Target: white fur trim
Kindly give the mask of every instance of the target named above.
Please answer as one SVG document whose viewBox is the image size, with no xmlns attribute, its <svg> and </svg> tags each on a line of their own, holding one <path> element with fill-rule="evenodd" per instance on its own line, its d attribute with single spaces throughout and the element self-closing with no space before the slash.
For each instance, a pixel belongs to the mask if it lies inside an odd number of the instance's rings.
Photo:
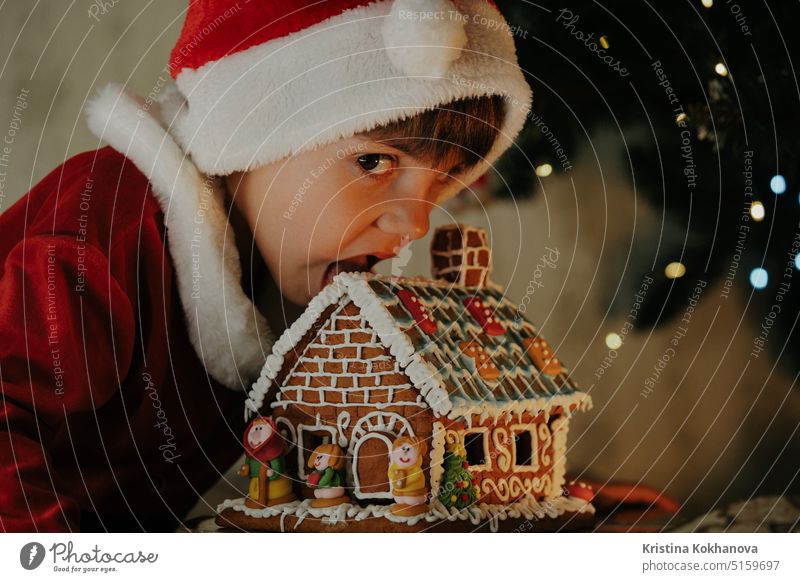
<svg viewBox="0 0 800 582">
<path fill-rule="evenodd" d="M 176 80 L 181 96 L 173 96 L 164 121 L 172 127 L 171 132 L 201 170 L 214 175 L 224 175 L 276 161 L 294 153 L 309 150 L 459 99 L 497 94 L 505 96 L 507 115 L 497 140 L 483 162 L 464 175 L 443 194 L 442 199 L 448 198 L 481 176 L 511 144 L 525 123 L 531 104 L 531 90 L 517 64 L 514 42 L 501 13 L 484 0 L 456 0 L 453 4 L 465 17 L 467 43 L 444 77 L 408 77 L 394 65 L 386 49 L 381 27 L 391 11 L 392 2 L 384 1 L 355 8 L 303 30 L 208 63 L 195 70 L 183 69 Z"/>
<path fill-rule="evenodd" d="M 148 179 L 164 214 L 170 253 L 176 270 L 179 295 L 188 321 L 189 337 L 202 362 L 213 377 L 229 388 L 241 389 L 257 376 L 272 343 L 266 321 L 241 289 L 241 268 L 232 230 L 228 222 L 218 179 L 203 176 L 156 119 L 144 110 L 140 100 L 125 92 L 121 85 L 107 85 L 87 104 L 86 113 L 90 130 L 132 161 Z"/>
<path fill-rule="evenodd" d="M 464 29 L 466 22 L 464 15 L 460 14 L 450 0 L 395 0 L 390 15 L 384 20 L 382 31 L 388 55 L 394 66 L 409 76 L 442 77 L 446 75 L 451 63 L 457 60 L 468 40 Z"/>
</svg>

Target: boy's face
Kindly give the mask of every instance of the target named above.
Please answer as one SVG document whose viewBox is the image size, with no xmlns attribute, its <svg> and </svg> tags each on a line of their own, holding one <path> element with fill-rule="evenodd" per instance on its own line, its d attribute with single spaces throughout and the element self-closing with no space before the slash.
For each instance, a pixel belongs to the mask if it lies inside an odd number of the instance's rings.
<svg viewBox="0 0 800 582">
<path fill-rule="evenodd" d="M 391 146 L 391 140 L 380 143 L 361 136 L 350 138 L 243 173 L 234 174 L 225 178 L 236 207 L 251 228 L 258 250 L 286 299 L 298 305 L 305 305 L 340 271 L 369 271 L 378 261 L 394 257 L 404 244 L 424 236 L 429 227 L 429 216 L 443 188 L 449 184 L 456 160 L 440 160 L 438 164 L 421 161 Z"/>
</svg>

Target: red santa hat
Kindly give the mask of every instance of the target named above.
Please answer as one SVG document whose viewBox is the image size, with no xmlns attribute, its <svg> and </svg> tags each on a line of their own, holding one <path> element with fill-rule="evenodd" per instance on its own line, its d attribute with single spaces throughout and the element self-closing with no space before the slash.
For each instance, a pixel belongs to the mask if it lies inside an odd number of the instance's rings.
<svg viewBox="0 0 800 582">
<path fill-rule="evenodd" d="M 278 2 L 273 0 L 191 0 L 183 30 L 172 52 L 169 66 L 177 90 L 162 101 L 170 131 L 201 171 L 219 176 L 261 165 L 444 105 L 457 99 L 498 94 L 506 97 L 507 116 L 497 141 L 484 162 L 461 179 L 467 184 L 478 178 L 512 143 L 530 111 L 531 90 L 518 66 L 511 29 L 493 2 L 485 0 L 343 0 Z"/>
</svg>

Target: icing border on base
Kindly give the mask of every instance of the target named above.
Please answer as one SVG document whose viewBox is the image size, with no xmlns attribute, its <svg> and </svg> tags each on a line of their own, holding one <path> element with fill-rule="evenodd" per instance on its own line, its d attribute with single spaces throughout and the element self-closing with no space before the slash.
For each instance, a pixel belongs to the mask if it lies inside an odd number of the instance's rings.
<svg viewBox="0 0 800 582">
<path fill-rule="evenodd" d="M 299 519 L 295 525 L 295 529 L 309 516 L 331 525 L 348 521 L 361 521 L 365 519 L 382 517 L 396 523 L 404 523 L 412 526 L 422 521 L 429 523 L 444 521 L 468 520 L 476 526 L 485 521 L 489 522 L 490 531 L 495 532 L 499 530 L 499 520 L 522 518 L 540 520 L 546 518 L 554 519 L 566 513 L 595 513 L 595 508 L 591 503 L 576 497 L 556 497 L 542 500 L 541 503 L 529 498 L 505 505 L 481 504 L 460 510 L 453 508 L 448 509 L 436 499 L 431 503 L 429 512 L 413 516 L 398 516 L 389 512 L 390 506 L 370 504 L 364 507 L 347 503 L 330 508 L 311 508 L 312 499 L 259 509 L 248 508 L 244 504 L 244 498 L 226 500 L 217 507 L 217 514 L 229 508 L 254 518 L 280 517 L 282 532 L 285 516 L 295 516 Z"/>
</svg>

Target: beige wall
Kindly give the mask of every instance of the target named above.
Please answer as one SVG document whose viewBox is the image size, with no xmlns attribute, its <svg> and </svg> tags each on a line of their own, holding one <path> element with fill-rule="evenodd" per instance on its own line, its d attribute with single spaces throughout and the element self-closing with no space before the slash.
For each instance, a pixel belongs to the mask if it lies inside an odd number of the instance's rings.
<svg viewBox="0 0 800 582">
<path fill-rule="evenodd" d="M 521 300 L 546 246 L 560 250 L 557 266 L 543 270 L 527 312 L 572 369 L 578 382 L 593 394 L 595 410 L 575 417 L 570 435 L 569 472 L 586 468 L 594 476 L 645 481 L 689 502 L 690 513 L 715 503 L 719 497 L 727 499 L 775 489 L 797 470 L 798 434 L 791 435 L 800 423 L 800 391 L 789 391 L 790 382 L 764 355 L 758 360 L 747 359 L 756 330 L 750 320 L 740 320 L 745 300 L 737 294 L 722 301 L 719 288 L 707 288 L 686 334 L 649 398 L 640 396 L 645 380 L 675 334 L 676 321 L 654 332 L 630 335 L 613 364 L 598 383 L 594 373 L 607 352 L 604 335 L 621 327 L 624 316 L 604 317 L 630 248 L 645 250 L 660 219 L 637 199 L 614 156 L 622 144 L 613 136 L 601 136 L 595 147 L 599 160 L 587 149 L 568 176 L 547 178 L 543 195 L 517 206 L 506 202 L 467 211 L 456 217 L 462 222 L 491 226 L 495 253 L 494 281 L 507 285 L 510 297 Z M 4 210 L 65 158 L 98 145 L 85 126 L 81 112 L 84 101 L 96 87 L 110 81 L 126 83 L 144 96 L 159 82 L 171 46 L 179 32 L 185 0 L 121 1 L 101 15 L 92 1 L 4 2 L 0 11 L 0 54 L 5 58 L 0 73 L 0 134 L 9 135 L 16 105 L 18 118 L 0 204 Z M 428 272 L 427 241 L 419 241 L 405 273 Z M 629 288 L 616 299 L 623 305 L 634 303 Z M 24 89 L 26 109 L 21 109 L 16 98 Z M 788 443 L 783 459 L 775 464 L 778 453 Z M 442 213 L 436 214 L 433 223 L 445 221 Z M 740 272 L 736 284 L 741 284 L 747 273 Z"/>
<path fill-rule="evenodd" d="M 168 59 L 168 54 L 180 31 L 186 0 L 96 0 L 56 0 L 26 1 L 14 0 L 0 4 L 0 109 L 0 140 L 8 136 L 16 109 L 21 114 L 11 147 L 7 177 L 0 193 L 0 210 L 5 209 L 24 194 L 29 188 L 65 159 L 79 152 L 97 147 L 97 141 L 87 129 L 82 112 L 84 103 L 97 87 L 111 81 L 125 83 L 145 96 L 156 84 Z M 25 94 L 25 110 L 17 105 L 19 95 Z M 104 4 L 108 7 L 104 15 L 98 7 Z"/>
</svg>

